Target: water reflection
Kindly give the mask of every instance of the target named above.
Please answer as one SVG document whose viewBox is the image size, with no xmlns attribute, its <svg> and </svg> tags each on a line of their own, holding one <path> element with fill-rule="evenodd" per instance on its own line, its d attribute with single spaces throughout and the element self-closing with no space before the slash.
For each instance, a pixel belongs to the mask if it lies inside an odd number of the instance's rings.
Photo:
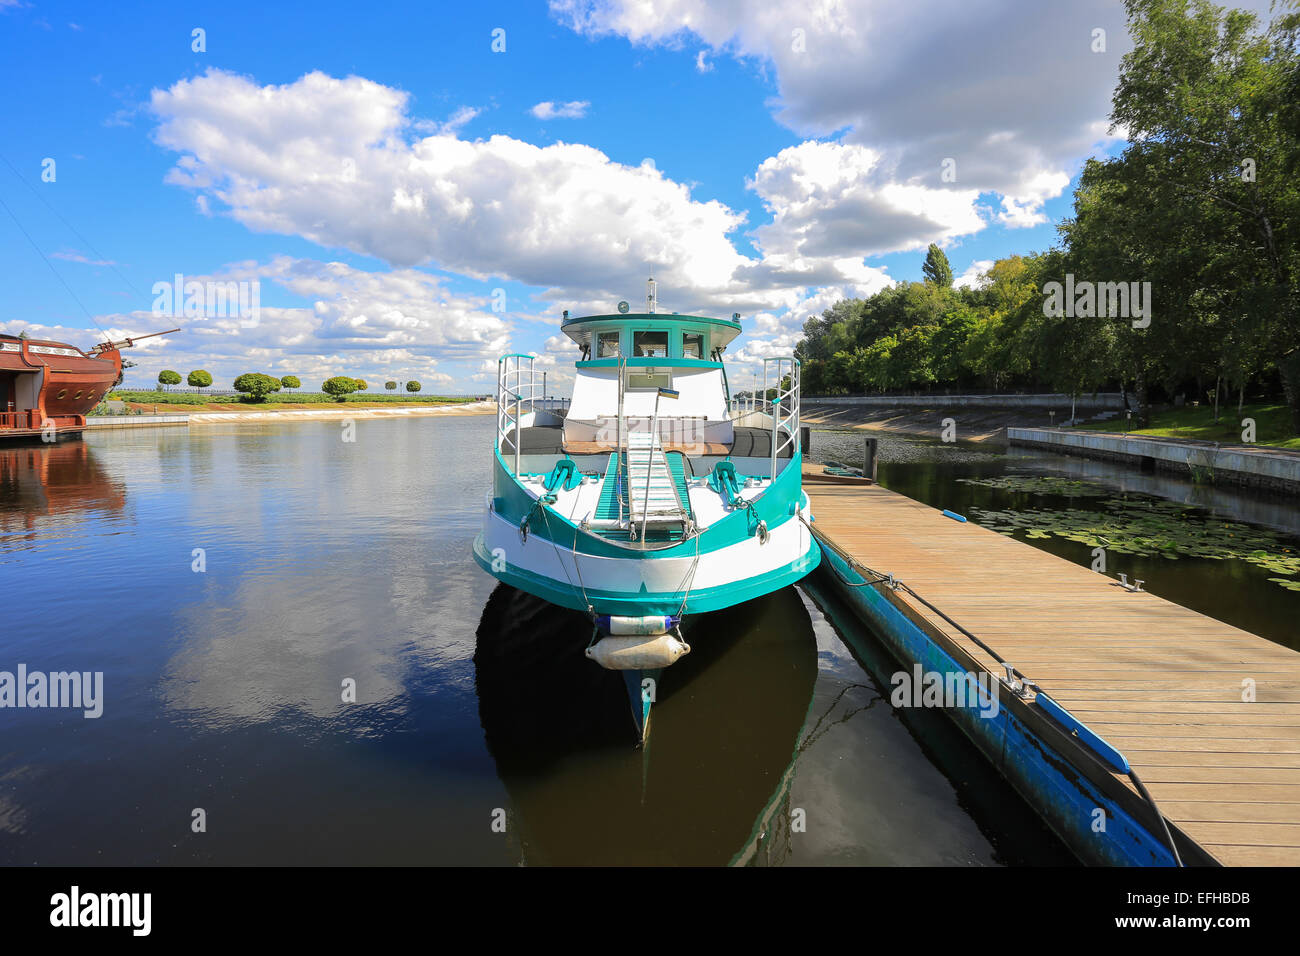
<svg viewBox="0 0 1300 956">
<path fill-rule="evenodd" d="M 0 444 L 0 532 L 34 531 L 44 518 L 52 516 L 75 516 L 86 511 L 121 511 L 126 501 L 125 489 L 120 483 L 113 481 L 98 463 L 90 447 L 78 440 L 55 443 Z"/>
<path fill-rule="evenodd" d="M 480 716 L 488 747 L 514 804 L 513 825 L 525 862 L 549 864 L 714 864 L 727 863 L 749 844 L 757 821 L 783 792 L 817 677 L 817 647 L 807 611 L 792 587 L 741 606 L 689 619 L 685 632 L 693 652 L 666 671 L 660 685 L 650 746 L 644 753 L 633 750 L 633 730 L 621 676 L 601 670 L 581 655 L 591 630 L 583 615 L 556 607 L 501 584 L 489 599 L 478 628 L 475 664 Z"/>
</svg>

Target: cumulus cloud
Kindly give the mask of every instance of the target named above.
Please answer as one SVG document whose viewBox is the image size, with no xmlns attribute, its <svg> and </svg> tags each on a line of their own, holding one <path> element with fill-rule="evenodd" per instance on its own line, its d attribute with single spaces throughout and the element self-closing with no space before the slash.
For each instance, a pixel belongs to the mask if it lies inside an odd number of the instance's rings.
<svg viewBox="0 0 1300 956">
<path fill-rule="evenodd" d="M 151 106 L 160 122 L 155 135 L 161 144 L 182 154 L 167 179 L 225 205 L 225 212 L 255 231 L 300 235 L 323 245 L 375 256 L 401 268 L 431 263 L 478 279 L 501 276 L 549 289 L 561 278 L 569 289 L 608 296 L 643 279 L 644 264 L 653 262 L 667 287 L 722 289 L 745 261 L 727 237 L 745 218 L 720 202 L 693 200 L 689 187 L 666 178 L 648 160 L 635 167 L 618 163 L 590 146 L 562 143 L 539 147 L 502 135 L 468 143 L 447 132 L 413 137 L 405 93 L 354 76 L 342 80 L 313 72 L 288 85 L 263 87 L 246 77 L 214 70 L 153 93 Z"/>
<path fill-rule="evenodd" d="M 574 101 L 558 104 L 551 101 L 543 101 L 532 107 L 530 111 L 533 116 L 542 120 L 547 120 L 559 118 L 566 119 L 576 119 L 584 117 L 590 105 L 589 101 Z"/>
<path fill-rule="evenodd" d="M 774 219 L 754 232 L 767 260 L 789 263 L 851 253 L 860 256 L 915 249 L 980 230 L 985 225 L 975 206 L 979 193 L 973 189 L 950 189 L 894 182 L 878 151 L 851 144 L 810 141 L 786 149 L 761 163 L 749 187 L 756 191 Z"/>
<path fill-rule="evenodd" d="M 772 102 L 776 118 L 801 136 L 835 136 L 887 156 L 896 183 L 949 184 L 1006 197 L 1001 222 L 1012 227 L 1041 222 L 1041 203 L 1063 191 L 1073 166 L 1105 137 L 1105 121 L 1120 59 L 1129 47 L 1123 5 L 1115 0 L 1080 0 L 1067 4 L 998 0 L 913 0 L 904 4 L 883 0 L 551 0 L 552 15 L 575 31 L 590 36 L 620 35 L 637 44 L 699 43 L 712 52 L 772 65 L 779 92 Z M 1106 51 L 1093 52 L 1095 29 L 1106 31 Z"/>
<path fill-rule="evenodd" d="M 448 290 L 445 279 L 413 268 L 371 273 L 342 263 L 278 257 L 268 262 L 237 262 L 209 275 L 184 275 L 185 282 L 258 282 L 260 307 L 255 325 L 237 313 L 202 316 L 170 315 L 171 296 L 161 296 L 162 306 L 98 318 L 112 339 L 120 339 L 179 325 L 182 332 L 142 342 L 128 356 L 139 368 L 128 372 L 128 384 L 148 385 L 163 368 L 210 370 L 220 385 L 247 371 L 263 371 L 274 375 L 295 374 L 312 386 L 331 375 L 347 374 L 372 380 L 393 377 L 450 385 L 462 373 L 510 348 L 511 325 L 503 315 L 491 311 L 491 295 L 469 296 Z M 91 344 L 84 329 L 0 322 L 0 330 L 71 342 L 86 349 Z M 297 298 L 309 303 L 298 307 L 265 304 L 276 296 Z M 158 280 L 171 283 L 172 275 Z"/>
<path fill-rule="evenodd" d="M 960 288 L 981 288 L 986 283 L 988 270 L 994 265 L 994 260 L 976 260 L 958 277 L 954 279 L 953 285 Z"/>
</svg>

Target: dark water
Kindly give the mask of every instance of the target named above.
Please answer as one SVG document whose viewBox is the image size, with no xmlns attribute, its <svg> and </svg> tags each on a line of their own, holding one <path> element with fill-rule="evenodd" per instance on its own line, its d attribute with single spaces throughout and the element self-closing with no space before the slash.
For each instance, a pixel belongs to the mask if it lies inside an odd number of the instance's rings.
<svg viewBox="0 0 1300 956">
<path fill-rule="evenodd" d="M 493 420 L 477 417 L 357 422 L 356 442 L 344 442 L 338 423 L 105 431 L 58 445 L 0 446 L 0 583 L 7 597 L 0 634 L 0 670 L 104 672 L 104 704 L 98 720 L 67 709 L 0 709 L 0 862 L 7 864 L 256 864 L 837 863 L 994 865 L 1068 862 L 1063 849 L 937 713 L 892 711 L 881 690 L 894 666 L 857 631 L 851 646 L 838 629 L 845 619 L 815 582 L 689 622 L 692 653 L 664 675 L 649 752 L 634 751 L 621 679 L 581 658 L 589 633 L 585 620 L 495 584 L 468 556 L 480 522 Z M 192 832 L 196 808 L 204 811 L 207 832 Z M 344 682 L 355 681 L 356 703 L 343 702 Z"/>
<path fill-rule="evenodd" d="M 1102 514 L 1117 503 L 1177 502 L 1187 506 L 1187 515 L 1193 522 L 1239 522 L 1277 535 L 1279 552 L 1300 553 L 1300 502 L 1293 496 L 1196 483 L 1176 475 L 1148 474 L 1116 464 L 984 443 L 943 443 L 935 440 L 874 433 L 879 440 L 878 479 L 886 487 L 933 506 L 982 520 L 977 512 L 1077 510 Z M 1174 560 L 1163 557 L 1113 553 L 1107 555 L 1107 572 L 1144 580 L 1143 588 L 1174 602 L 1300 651 L 1300 591 L 1288 590 L 1269 580 L 1280 574 L 1240 559 L 1225 560 L 1184 556 Z M 1078 480 L 1101 487 L 1105 494 L 1085 497 L 1035 494 L 980 486 L 960 479 L 1001 477 L 1010 475 L 1045 476 Z M 814 432 L 812 458 L 862 465 L 863 432 Z M 1016 538 L 1086 567 L 1094 562 L 1093 546 L 1054 535 L 1036 540 L 1017 532 Z M 881 570 L 888 571 L 887 559 L 881 559 Z"/>
</svg>

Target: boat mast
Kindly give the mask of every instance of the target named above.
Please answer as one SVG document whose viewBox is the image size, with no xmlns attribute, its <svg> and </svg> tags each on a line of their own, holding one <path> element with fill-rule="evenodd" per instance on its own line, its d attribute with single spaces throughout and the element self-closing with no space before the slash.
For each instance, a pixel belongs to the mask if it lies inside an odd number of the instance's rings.
<svg viewBox="0 0 1300 956">
<path fill-rule="evenodd" d="M 86 353 L 90 355 L 97 355 L 106 351 L 118 350 L 122 348 L 134 346 L 136 342 L 147 338 L 179 332 L 179 327 L 174 329 L 152 333 L 140 336 L 131 337 L 118 341 L 107 341 L 94 346 Z"/>
</svg>

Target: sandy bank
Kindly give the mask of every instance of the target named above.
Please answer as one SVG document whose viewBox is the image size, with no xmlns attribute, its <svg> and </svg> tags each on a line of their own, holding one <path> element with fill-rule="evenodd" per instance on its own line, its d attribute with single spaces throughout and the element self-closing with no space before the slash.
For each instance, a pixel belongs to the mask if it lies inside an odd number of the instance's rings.
<svg viewBox="0 0 1300 956">
<path fill-rule="evenodd" d="M 220 424 L 251 422 L 259 423 L 327 420 L 401 418 L 439 416 L 485 415 L 496 413 L 495 402 L 475 402 L 465 404 L 434 406 L 406 406 L 394 408 L 359 408 L 343 405 L 318 409 L 256 412 L 252 411 L 245 412 L 197 413 L 189 416 L 189 425 Z"/>
</svg>

